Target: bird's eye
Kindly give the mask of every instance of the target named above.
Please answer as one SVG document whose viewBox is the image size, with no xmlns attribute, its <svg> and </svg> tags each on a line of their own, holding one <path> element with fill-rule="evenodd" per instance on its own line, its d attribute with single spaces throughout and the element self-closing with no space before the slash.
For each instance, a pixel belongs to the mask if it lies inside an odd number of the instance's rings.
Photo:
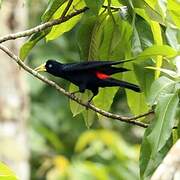
<svg viewBox="0 0 180 180">
<path fill-rule="evenodd" d="M 52 68 L 52 64 L 49 64 L 48 67 L 51 68 Z"/>
</svg>

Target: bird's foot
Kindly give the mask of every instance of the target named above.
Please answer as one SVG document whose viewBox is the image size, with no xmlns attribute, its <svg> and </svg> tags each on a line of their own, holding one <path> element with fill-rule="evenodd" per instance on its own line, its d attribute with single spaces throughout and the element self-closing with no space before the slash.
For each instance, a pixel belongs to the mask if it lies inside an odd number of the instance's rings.
<svg viewBox="0 0 180 180">
<path fill-rule="evenodd" d="M 90 105 L 91 105 L 92 99 L 92 98 L 88 100 L 86 104 L 86 109 L 87 111 Z"/>
<path fill-rule="evenodd" d="M 80 92 L 78 91 L 73 91 L 75 92 L 71 92 L 71 95 L 75 97 L 75 94 Z"/>
<path fill-rule="evenodd" d="M 75 93 L 70 93 L 73 98 L 75 98 Z"/>
<path fill-rule="evenodd" d="M 86 109 L 87 111 L 91 103 L 89 102 L 91 101 L 87 101 L 86 105 Z"/>
</svg>

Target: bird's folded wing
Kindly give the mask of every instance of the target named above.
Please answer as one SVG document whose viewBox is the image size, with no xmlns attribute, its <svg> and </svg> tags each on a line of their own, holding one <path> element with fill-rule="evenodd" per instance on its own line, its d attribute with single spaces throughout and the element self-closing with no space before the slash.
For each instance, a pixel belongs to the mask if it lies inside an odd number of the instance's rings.
<svg viewBox="0 0 180 180">
<path fill-rule="evenodd" d="M 97 69 L 105 67 L 110 67 L 112 65 L 120 64 L 124 62 L 127 62 L 125 61 L 88 61 L 84 62 L 76 63 L 66 64 L 64 65 L 63 70 L 65 72 L 71 72 L 85 70 Z"/>
</svg>

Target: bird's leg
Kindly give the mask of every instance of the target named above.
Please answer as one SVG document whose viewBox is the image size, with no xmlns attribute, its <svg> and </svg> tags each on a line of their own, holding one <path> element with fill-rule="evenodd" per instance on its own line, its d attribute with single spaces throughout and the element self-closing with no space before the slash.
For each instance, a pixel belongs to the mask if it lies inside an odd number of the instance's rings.
<svg viewBox="0 0 180 180">
<path fill-rule="evenodd" d="M 87 104 L 89 105 L 92 100 L 95 96 L 93 93 L 93 96 L 88 100 Z"/>
<path fill-rule="evenodd" d="M 82 92 L 80 93 L 84 93 L 86 88 L 85 84 L 83 84 L 79 86 L 79 90 L 73 92 L 70 94 L 75 95 L 77 93 Z"/>
<path fill-rule="evenodd" d="M 98 93 L 98 88 L 95 89 L 91 90 L 93 94 L 93 95 L 88 101 L 88 105 Z"/>
<path fill-rule="evenodd" d="M 88 107 L 90 103 L 93 99 L 98 93 L 98 88 L 91 90 L 93 94 L 93 96 L 88 100 L 86 110 L 88 110 Z"/>
<path fill-rule="evenodd" d="M 76 95 L 74 94 L 81 92 L 78 90 L 70 93 L 73 95 Z"/>
</svg>

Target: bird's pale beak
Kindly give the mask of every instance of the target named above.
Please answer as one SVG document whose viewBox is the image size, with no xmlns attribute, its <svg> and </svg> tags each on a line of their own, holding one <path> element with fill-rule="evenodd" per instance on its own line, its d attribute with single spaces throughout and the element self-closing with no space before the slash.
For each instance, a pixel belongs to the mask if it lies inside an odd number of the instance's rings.
<svg viewBox="0 0 180 180">
<path fill-rule="evenodd" d="M 45 65 L 46 64 L 43 64 L 39 66 L 34 69 L 34 70 L 38 72 L 42 72 L 47 71 Z"/>
</svg>

